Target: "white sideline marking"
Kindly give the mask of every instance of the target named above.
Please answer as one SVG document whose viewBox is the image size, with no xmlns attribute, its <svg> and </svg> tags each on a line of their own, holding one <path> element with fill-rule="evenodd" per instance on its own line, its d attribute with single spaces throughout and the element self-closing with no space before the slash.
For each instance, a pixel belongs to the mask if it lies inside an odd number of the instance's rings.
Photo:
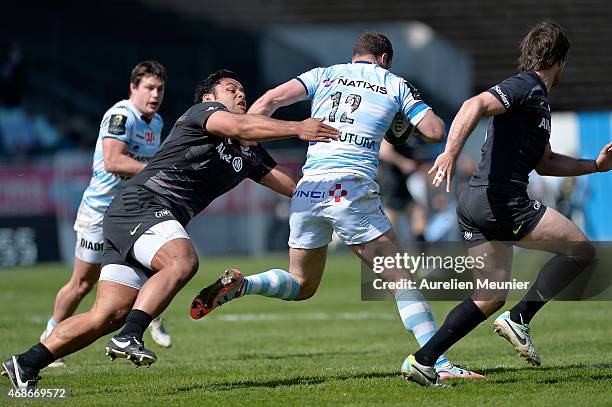
<svg viewBox="0 0 612 407">
<path fill-rule="evenodd" d="M 362 320 L 366 319 L 375 320 L 391 320 L 398 319 L 397 314 L 385 313 L 359 312 L 351 313 L 328 313 L 322 312 L 320 313 L 272 313 L 250 314 L 228 314 L 220 316 L 214 319 L 223 321 L 234 322 L 259 321 L 272 321 L 295 320 Z"/>
</svg>

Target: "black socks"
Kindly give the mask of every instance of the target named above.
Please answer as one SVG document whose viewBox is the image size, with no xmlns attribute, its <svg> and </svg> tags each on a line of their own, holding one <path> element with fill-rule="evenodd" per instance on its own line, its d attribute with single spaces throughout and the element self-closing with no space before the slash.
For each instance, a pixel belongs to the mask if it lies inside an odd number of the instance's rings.
<svg viewBox="0 0 612 407">
<path fill-rule="evenodd" d="M 542 267 L 534 283 L 526 294 L 516 306 L 511 309 L 510 314 L 511 320 L 516 323 L 523 324 L 528 324 L 534 316 L 546 303 L 557 295 L 573 281 L 592 261 L 592 257 L 581 261 L 573 257 L 562 255 L 557 255 L 552 258 Z"/>
<path fill-rule="evenodd" d="M 18 363 L 23 367 L 32 369 L 39 370 L 45 367 L 54 362 L 56 358 L 53 355 L 42 343 L 38 343 L 30 348 L 29 350 L 22 354 L 18 355 Z"/>
<path fill-rule="evenodd" d="M 414 354 L 416 361 L 421 364 L 428 366 L 433 366 L 439 357 L 458 341 L 465 336 L 487 318 L 476 305 L 470 297 L 449 312 L 443 324 L 432 338 L 420 349 Z"/>
<path fill-rule="evenodd" d="M 142 342 L 142 338 L 145 331 L 153 319 L 150 315 L 143 311 L 136 309 L 132 309 L 128 315 L 124 327 L 118 335 L 126 335 L 135 337 L 138 341 Z"/>
</svg>

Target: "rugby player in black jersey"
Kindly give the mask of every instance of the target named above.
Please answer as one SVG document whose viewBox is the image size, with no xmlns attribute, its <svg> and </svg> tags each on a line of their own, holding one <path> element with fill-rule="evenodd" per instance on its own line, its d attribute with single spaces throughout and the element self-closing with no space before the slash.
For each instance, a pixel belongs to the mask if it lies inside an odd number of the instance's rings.
<svg viewBox="0 0 612 407">
<path fill-rule="evenodd" d="M 328 142 L 339 137 L 337 130 L 316 119 L 307 119 L 301 122 L 280 121 L 259 115 L 247 115 L 244 89 L 233 72 L 221 70 L 201 81 L 196 89 L 194 105 L 178 119 L 168 137 L 143 171 L 127 182 L 106 211 L 104 222 L 104 250 L 102 268 L 95 303 L 90 311 L 66 319 L 55 328 L 50 336 L 22 354 L 13 356 L 3 363 L 3 372 L 17 388 L 31 388 L 36 386 L 38 372 L 56 359 L 80 350 L 101 337 L 123 326 L 122 331 L 107 343 L 106 352 L 111 358 L 124 357 L 139 365 L 149 365 L 156 361 L 156 355 L 144 347 L 142 336 L 149 323 L 166 308 L 176 294 L 198 271 L 198 257 L 183 227 L 213 200 L 249 178 L 289 197 L 294 193 L 295 181 L 276 167 L 275 160 L 256 142 L 296 136 L 308 142 Z"/>
<path fill-rule="evenodd" d="M 557 176 L 575 176 L 611 170 L 612 166 L 612 143 L 605 145 L 595 160 L 576 159 L 552 152 L 549 142 L 551 123 L 547 92 L 560 81 L 570 44 L 563 28 L 555 23 L 541 22 L 524 37 L 520 47 L 519 68 L 520 73 L 505 80 L 498 85 L 464 102 L 452 123 L 445 151 L 438 157 L 430 171 L 436 174 L 433 183 L 437 188 L 445 181 L 449 193 L 455 164 L 466 139 L 484 115 L 490 118 L 481 161 L 466 190 L 462 193 L 457 211 L 459 225 L 468 244 L 468 255 L 476 257 L 486 254 L 485 268 L 480 271 L 474 269 L 474 278 L 507 281 L 511 272 L 513 244 L 550 251 L 557 254 L 543 266 L 527 294 L 515 307 L 495 318 L 495 330 L 513 344 L 518 352 L 534 365 L 542 363 L 530 339 L 528 325 L 535 313 L 564 288 L 593 261 L 595 254 L 593 246 L 575 224 L 555 210 L 547 207 L 527 195 L 528 174 L 535 169 L 540 175 Z M 472 296 L 450 311 L 444 323 L 430 341 L 411 356 L 404 376 L 423 385 L 437 384 L 433 366 L 437 357 L 503 306 L 508 290 L 475 290 Z"/>
</svg>

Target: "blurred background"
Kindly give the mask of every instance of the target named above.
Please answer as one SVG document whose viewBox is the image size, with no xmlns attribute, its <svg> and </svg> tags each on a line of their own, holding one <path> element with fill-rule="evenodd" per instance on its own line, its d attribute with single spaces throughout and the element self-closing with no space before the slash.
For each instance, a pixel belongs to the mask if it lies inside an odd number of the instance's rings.
<svg viewBox="0 0 612 407">
<path fill-rule="evenodd" d="M 268 89 L 314 67 L 350 61 L 354 39 L 366 30 L 382 31 L 391 38 L 395 53 L 392 71 L 418 86 L 425 101 L 445 120 L 448 128 L 462 101 L 515 73 L 519 42 L 532 25 L 546 18 L 566 27 L 572 45 L 563 81 L 549 96 L 553 114 L 551 143 L 555 152 L 595 159 L 601 147 L 612 138 L 612 54 L 608 40 L 612 37 L 612 9 L 606 0 L 540 0 L 536 7 L 527 0 L 481 1 L 430 0 L 426 2 L 388 0 L 383 3 L 361 0 L 309 0 L 240 0 L 44 1 L 23 0 L 3 4 L 0 31 L 0 267 L 72 259 L 75 239 L 72 227 L 81 196 L 90 178 L 92 156 L 102 115 L 115 102 L 128 97 L 130 69 L 142 59 L 158 59 L 168 70 L 167 92 L 159 113 L 165 121 L 164 137 L 181 114 L 190 107 L 196 82 L 218 68 L 228 68 L 239 74 L 250 103 Z M 479 161 L 485 123 L 480 124 L 466 144 L 451 195 L 431 189 L 426 172 L 443 146 L 424 145 L 416 140 L 396 150 L 407 159 L 400 168 L 382 164 L 379 174 L 388 211 L 404 239 L 459 240 L 455 215 L 456 199 Z M 289 202 L 248 181 L 210 205 L 188 228 L 200 254 L 248 254 L 257 256 L 287 248 Z M 542 178 L 533 173 L 530 185 L 530 195 L 573 219 L 594 240 L 612 240 L 612 224 L 609 208 L 612 198 L 612 173 L 573 178 Z M 278 162 L 298 172 L 305 158 L 306 145 L 293 139 L 266 145 Z M 309 114 L 308 102 L 279 110 L 274 117 L 301 120 Z M 386 179 L 395 179 L 405 192 L 393 195 Z"/>
</svg>

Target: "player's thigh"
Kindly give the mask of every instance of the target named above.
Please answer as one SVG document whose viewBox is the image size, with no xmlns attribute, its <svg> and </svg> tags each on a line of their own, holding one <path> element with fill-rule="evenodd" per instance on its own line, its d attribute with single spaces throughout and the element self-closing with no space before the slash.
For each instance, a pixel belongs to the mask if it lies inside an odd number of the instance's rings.
<svg viewBox="0 0 612 407">
<path fill-rule="evenodd" d="M 145 267 L 156 272 L 167 267 L 197 270 L 198 264 L 198 257 L 188 235 L 180 223 L 175 220 L 168 220 L 152 226 L 136 240 L 130 252 L 133 258 Z"/>
<path fill-rule="evenodd" d="M 290 272 L 298 281 L 302 287 L 308 286 L 312 289 L 316 290 L 321 280 L 325 267 L 327 255 L 327 245 L 318 248 L 310 249 L 290 248 L 289 252 L 290 264 Z"/>
<path fill-rule="evenodd" d="M 369 269 L 373 269 L 376 259 L 387 258 L 395 258 L 398 254 L 402 254 L 403 250 L 393 229 L 389 229 L 387 232 L 365 243 L 357 245 L 350 245 L 351 249 Z M 409 280 L 413 277 L 406 270 L 400 267 L 393 267 L 391 268 L 385 268 L 379 275 L 385 281 L 396 281 Z"/>
<path fill-rule="evenodd" d="M 332 223 L 335 232 L 345 244 L 352 246 L 364 245 L 377 239 L 391 230 L 392 226 L 382 207 L 378 184 L 370 180 L 357 178 L 346 183 L 349 190 L 348 196 L 336 203 L 332 203 L 325 208 L 325 215 Z"/>
<path fill-rule="evenodd" d="M 370 267 L 373 265 L 374 257 L 383 256 L 387 256 L 391 257 L 403 251 L 395 232 L 393 229 L 389 229 L 388 231 L 368 242 L 361 244 L 351 245 L 350 248 L 358 257 Z"/>
<path fill-rule="evenodd" d="M 570 220 L 553 208 L 547 207 L 543 216 L 538 223 L 520 242 L 549 241 L 587 241 L 588 239 L 580 229 Z"/>
<path fill-rule="evenodd" d="M 307 179 L 302 179 L 296 188 L 296 194 L 292 197 L 289 218 L 290 233 L 288 244 L 290 248 L 301 249 L 317 249 L 326 246 L 331 242 L 333 230 L 331 221 L 321 214 L 326 206 L 325 198 L 313 200 L 305 196 L 314 192 L 325 191 L 330 188 L 328 183 Z"/>
<path fill-rule="evenodd" d="M 575 256 L 589 261 L 595 255 L 593 246 L 581 230 L 570 220 L 556 210 L 551 208 L 547 208 L 540 222 L 522 239 L 515 244 L 521 247 L 533 250 L 542 250 L 554 253 Z"/>
</svg>

